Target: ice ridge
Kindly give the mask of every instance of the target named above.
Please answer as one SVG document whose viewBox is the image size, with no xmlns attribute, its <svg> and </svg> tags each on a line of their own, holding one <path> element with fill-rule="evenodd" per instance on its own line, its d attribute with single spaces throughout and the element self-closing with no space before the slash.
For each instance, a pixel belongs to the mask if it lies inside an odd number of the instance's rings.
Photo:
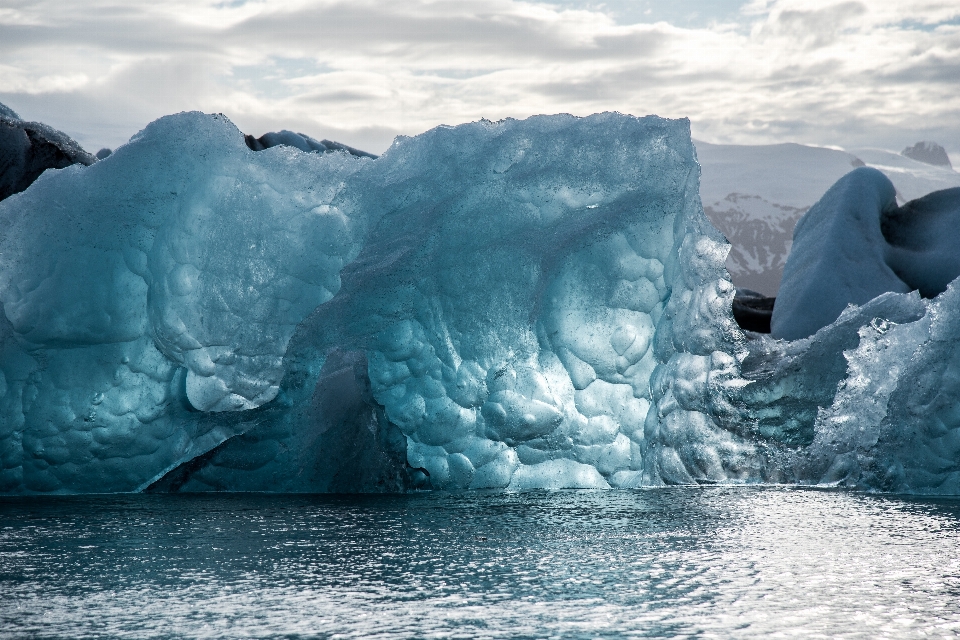
<svg viewBox="0 0 960 640">
<path fill-rule="evenodd" d="M 269 132 L 257 138 L 249 134 L 244 136 L 246 145 L 252 150 L 259 151 L 279 145 L 291 146 L 306 152 L 326 153 L 336 151 L 345 151 L 357 157 L 364 157 L 375 159 L 376 155 L 333 141 L 325 140 L 319 141 L 303 133 L 297 133 L 287 130 L 282 130 L 278 132 Z"/>
<path fill-rule="evenodd" d="M 0 201 L 24 190 L 32 183 L 47 169 L 58 169 L 79 163 L 85 165 L 93 164 L 98 159 L 86 151 L 67 135 L 42 123 L 24 121 L 11 109 L 0 103 Z"/>
</svg>

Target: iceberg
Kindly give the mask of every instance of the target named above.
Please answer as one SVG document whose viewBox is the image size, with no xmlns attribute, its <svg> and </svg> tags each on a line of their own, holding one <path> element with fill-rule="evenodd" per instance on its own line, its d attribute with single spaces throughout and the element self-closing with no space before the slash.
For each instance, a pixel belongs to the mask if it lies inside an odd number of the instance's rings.
<svg viewBox="0 0 960 640">
<path fill-rule="evenodd" d="M 896 274 L 913 289 L 917 289 L 923 297 L 932 298 L 945 291 L 948 285 L 960 275 L 960 205 L 960 187 L 933 192 L 909 202 L 884 216 L 882 222 L 882 230 L 889 247 L 887 251 L 887 262 Z"/>
<path fill-rule="evenodd" d="M 734 290 L 722 270 L 726 242 L 704 219 L 697 194 L 699 175 L 687 122 L 604 114 L 581 119 L 565 115 L 441 127 L 414 138 L 401 138 L 377 161 L 340 152 L 317 154 L 280 144 L 254 153 L 226 118 L 193 113 L 162 118 L 94 166 L 45 173 L 29 190 L 0 203 L 0 300 L 3 304 L 3 491 L 132 491 L 152 487 L 315 490 L 627 485 L 642 482 L 652 375 L 685 354 L 698 358 L 734 351 L 738 333 L 729 311 Z"/>
<path fill-rule="evenodd" d="M 894 185 L 884 174 L 874 168 L 862 167 L 849 173 L 832 186 L 798 223 L 794 231 L 792 251 L 784 269 L 783 279 L 771 320 L 771 332 L 774 337 L 792 340 L 807 337 L 836 320 L 848 304 L 861 305 L 886 292 L 904 293 L 915 290 L 928 299 L 944 292 L 948 284 L 960 275 L 960 256 L 958 231 L 960 220 L 960 187 L 937 191 L 897 207 Z"/>
<path fill-rule="evenodd" d="M 914 306 L 919 317 L 912 321 L 891 321 L 879 313 L 858 328 L 858 343 L 843 353 L 849 369 L 830 406 L 825 406 L 815 420 L 811 446 L 793 456 L 798 476 L 808 482 L 886 492 L 960 495 L 960 386 L 957 382 L 960 371 L 960 333 L 958 289 L 953 285 L 930 302 L 919 298 L 916 294 L 887 294 L 890 303 L 903 307 Z"/>
<path fill-rule="evenodd" d="M 896 208 L 895 189 L 889 179 L 876 169 L 862 167 L 850 172 L 831 187 L 827 192 L 801 219 L 794 230 L 792 250 L 784 268 L 783 278 L 771 319 L 771 333 L 774 337 L 792 340 L 807 337 L 836 320 L 848 304 L 861 305 L 886 292 L 909 292 L 911 288 L 898 277 L 887 263 L 885 252 L 887 245 L 881 229 L 883 214 Z"/>
<path fill-rule="evenodd" d="M 277 395 L 285 346 L 298 322 L 339 288 L 339 269 L 358 251 L 361 228 L 330 204 L 359 163 L 345 154 L 305 154 L 283 147 L 258 153 L 249 152 L 235 127 L 222 117 L 193 114 L 161 119 L 100 163 L 45 172 L 29 189 L 0 203 L 0 297 L 4 310 L 3 340 L 6 383 L 3 418 L 4 487 L 19 486 L 41 490 L 133 490 L 164 468 L 218 444 L 235 427 L 204 417 L 215 412 L 255 408 Z"/>
<path fill-rule="evenodd" d="M 606 113 L 583 118 L 564 115 L 439 127 L 415 137 L 401 137 L 377 159 L 325 146 L 325 152 L 282 142 L 256 151 L 224 116 L 184 113 L 159 119 L 98 163 L 46 172 L 26 190 L 0 203 L 0 492 L 9 493 L 218 490 L 308 492 L 634 487 L 684 483 L 821 482 L 879 490 L 936 491 L 959 489 L 951 461 L 960 417 L 954 409 L 956 295 L 951 287 L 932 300 L 894 290 L 842 309 L 812 336 L 790 341 L 741 331 L 731 313 L 736 291 L 724 266 L 730 244 L 705 218 L 699 195 L 699 168 L 687 121 Z M 884 183 L 869 172 L 855 182 L 882 206 Z"/>
</svg>

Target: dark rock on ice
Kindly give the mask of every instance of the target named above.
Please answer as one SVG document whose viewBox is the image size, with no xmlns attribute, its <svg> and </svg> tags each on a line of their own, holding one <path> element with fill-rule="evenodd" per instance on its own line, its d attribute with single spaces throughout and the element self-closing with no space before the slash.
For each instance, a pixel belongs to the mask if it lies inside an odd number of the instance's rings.
<svg viewBox="0 0 960 640">
<path fill-rule="evenodd" d="M 270 132 L 256 138 L 249 134 L 244 136 L 246 144 L 251 150 L 258 151 L 279 145 L 285 145 L 294 147 L 306 152 L 328 153 L 334 151 L 345 151 L 356 157 L 376 158 L 376 155 L 333 141 L 325 140 L 319 141 L 307 135 L 286 130 L 278 132 Z"/>
<path fill-rule="evenodd" d="M 748 289 L 738 288 L 732 306 L 733 317 L 742 329 L 759 333 L 769 334 L 771 330 L 771 318 L 776 299 Z"/>
<path fill-rule="evenodd" d="M 951 163 L 945 149 L 937 143 L 929 141 L 921 141 L 910 147 L 905 148 L 901 153 L 904 156 L 920 162 L 937 166 L 941 166 L 952 167 Z"/>
<path fill-rule="evenodd" d="M 101 148 L 95 155 L 98 160 L 102 160 L 111 155 L 112 154 L 112 150 L 108 148 Z"/>
<path fill-rule="evenodd" d="M 97 159 L 87 152 L 77 143 L 65 134 L 41 123 L 22 121 L 10 108 L 0 105 L 0 200 L 25 190 L 48 168 L 60 169 L 78 163 L 91 166 Z"/>
</svg>

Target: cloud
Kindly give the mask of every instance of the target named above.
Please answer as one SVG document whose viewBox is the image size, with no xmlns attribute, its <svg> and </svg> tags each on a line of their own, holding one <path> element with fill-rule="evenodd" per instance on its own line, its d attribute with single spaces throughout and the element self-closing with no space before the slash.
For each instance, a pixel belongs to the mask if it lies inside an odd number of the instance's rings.
<svg viewBox="0 0 960 640">
<path fill-rule="evenodd" d="M 777 35 L 786 35 L 803 43 L 804 48 L 809 49 L 819 48 L 835 43 L 842 33 L 852 25 L 856 28 L 856 21 L 867 13 L 867 7 L 861 2 L 840 2 L 840 3 L 813 10 L 786 9 L 777 12 L 772 20 L 765 26 L 772 29 Z"/>
<path fill-rule="evenodd" d="M 250 134 L 283 127 L 381 152 L 396 134 L 415 134 L 438 124 L 556 112 L 584 114 L 606 110 L 691 118 L 696 136 L 709 141 L 752 143 L 792 141 L 853 147 L 869 144 L 898 150 L 922 138 L 936 139 L 953 153 L 960 151 L 960 94 L 955 86 L 960 68 L 960 5 L 934 0 L 756 0 L 741 3 L 686 0 L 672 12 L 627 9 L 632 3 L 567 0 L 395 0 L 389 3 L 366 0 L 235 1 L 7 0 L 0 16 L 0 99 L 25 116 L 60 127 L 91 148 L 118 145 L 153 118 L 188 108 L 225 113 Z"/>
</svg>

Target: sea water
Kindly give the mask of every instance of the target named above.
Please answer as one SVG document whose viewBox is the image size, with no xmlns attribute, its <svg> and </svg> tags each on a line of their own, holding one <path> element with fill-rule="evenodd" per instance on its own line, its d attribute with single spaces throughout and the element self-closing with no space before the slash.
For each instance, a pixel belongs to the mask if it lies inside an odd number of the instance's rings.
<svg viewBox="0 0 960 640">
<path fill-rule="evenodd" d="M 960 501 L 868 495 L 847 492 L 761 487 L 711 487 L 637 490 L 344 496 L 238 494 L 198 495 L 132 495 L 0 498 L 0 638 L 204 638 L 278 638 L 669 637 L 673 638 L 860 637 L 866 638 L 955 637 L 960 631 Z"/>
</svg>

